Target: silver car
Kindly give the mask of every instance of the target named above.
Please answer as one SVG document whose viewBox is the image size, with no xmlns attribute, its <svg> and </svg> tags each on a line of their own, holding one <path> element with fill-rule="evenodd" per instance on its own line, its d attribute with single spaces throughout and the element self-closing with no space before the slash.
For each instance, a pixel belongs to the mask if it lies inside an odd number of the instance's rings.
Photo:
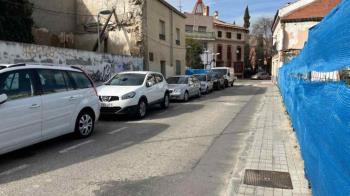
<svg viewBox="0 0 350 196">
<path fill-rule="evenodd" d="M 193 76 L 197 78 L 200 82 L 201 83 L 201 87 L 202 93 L 208 94 L 208 93 L 213 91 L 213 80 L 212 82 L 211 78 L 209 74 L 194 74 Z"/>
<path fill-rule="evenodd" d="M 167 80 L 170 93 L 170 96 L 172 100 L 181 100 L 186 102 L 192 97 L 200 97 L 201 95 L 201 86 L 200 81 L 196 78 L 197 77 L 184 75 L 185 76 L 179 76 L 169 77 Z"/>
</svg>

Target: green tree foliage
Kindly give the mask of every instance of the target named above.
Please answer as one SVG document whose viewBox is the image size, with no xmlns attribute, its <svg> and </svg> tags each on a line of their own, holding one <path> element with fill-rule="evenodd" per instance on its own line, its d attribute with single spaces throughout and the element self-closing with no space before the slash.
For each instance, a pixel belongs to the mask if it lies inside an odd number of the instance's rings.
<svg viewBox="0 0 350 196">
<path fill-rule="evenodd" d="M 244 20 L 244 27 L 248 29 L 250 28 L 250 17 L 251 19 L 250 15 L 248 6 L 247 6 L 245 11 Z"/>
<path fill-rule="evenodd" d="M 203 68 L 203 63 L 201 57 L 202 52 L 203 54 L 203 47 L 201 43 L 199 41 L 191 39 L 186 39 L 186 44 L 187 48 L 186 55 L 186 62 L 187 66 L 195 69 L 199 69 Z"/>
<path fill-rule="evenodd" d="M 261 17 L 256 20 L 252 26 L 252 36 L 256 37 L 257 42 L 256 51 L 257 59 L 256 57 L 257 63 L 257 65 L 261 67 L 267 71 L 271 70 L 271 66 L 272 62 L 271 61 L 273 53 L 273 45 L 272 30 L 273 18 Z"/>
<path fill-rule="evenodd" d="M 33 24 L 34 24 L 33 20 L 31 16 L 32 15 L 33 5 L 27 0 L 0 0 L 0 40 L 4 40 L 11 41 L 31 43 L 33 42 L 32 29 Z"/>
</svg>

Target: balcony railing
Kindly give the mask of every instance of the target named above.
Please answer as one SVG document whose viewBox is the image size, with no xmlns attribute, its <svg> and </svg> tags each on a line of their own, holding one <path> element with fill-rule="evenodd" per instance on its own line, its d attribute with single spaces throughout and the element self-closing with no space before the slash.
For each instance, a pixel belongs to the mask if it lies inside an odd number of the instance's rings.
<svg viewBox="0 0 350 196">
<path fill-rule="evenodd" d="M 213 32 L 205 32 L 191 31 L 193 32 L 188 31 L 187 33 L 186 31 L 186 36 L 194 39 L 200 39 L 215 40 L 215 33 Z"/>
</svg>

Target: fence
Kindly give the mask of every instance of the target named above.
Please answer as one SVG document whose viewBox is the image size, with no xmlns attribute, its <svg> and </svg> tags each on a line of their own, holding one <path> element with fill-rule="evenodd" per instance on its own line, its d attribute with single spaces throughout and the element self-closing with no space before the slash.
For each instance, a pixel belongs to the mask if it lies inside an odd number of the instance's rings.
<svg viewBox="0 0 350 196">
<path fill-rule="evenodd" d="M 322 22 L 310 30 L 309 35 L 309 39 L 299 56 L 295 57 L 290 63 L 283 66 L 280 70 L 278 81 L 285 105 L 290 116 L 300 144 L 303 158 L 305 162 L 305 169 L 307 177 L 311 183 L 312 189 L 314 195 L 350 195 L 350 88 L 349 84 L 350 48 L 350 0 L 343 0 Z"/>
<path fill-rule="evenodd" d="M 53 65 L 51 64 L 66 66 L 78 66 L 82 68 L 97 82 L 102 82 L 110 78 L 112 74 L 123 71 L 134 70 L 136 71 L 143 70 L 143 58 L 98 53 L 86 51 L 62 48 L 52 47 L 40 45 L 28 44 L 13 42 L 8 42 L 0 41 L 0 64 L 13 63 L 31 63 Z"/>
</svg>

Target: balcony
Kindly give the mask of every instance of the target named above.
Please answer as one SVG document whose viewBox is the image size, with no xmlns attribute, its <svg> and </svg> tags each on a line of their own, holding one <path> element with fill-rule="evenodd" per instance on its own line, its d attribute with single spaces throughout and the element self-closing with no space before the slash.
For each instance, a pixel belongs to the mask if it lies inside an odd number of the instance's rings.
<svg viewBox="0 0 350 196">
<path fill-rule="evenodd" d="M 203 40 L 215 40 L 215 33 L 213 32 L 202 32 L 194 31 L 190 32 L 192 31 L 187 31 L 186 33 L 186 37 L 194 39 Z"/>
</svg>

